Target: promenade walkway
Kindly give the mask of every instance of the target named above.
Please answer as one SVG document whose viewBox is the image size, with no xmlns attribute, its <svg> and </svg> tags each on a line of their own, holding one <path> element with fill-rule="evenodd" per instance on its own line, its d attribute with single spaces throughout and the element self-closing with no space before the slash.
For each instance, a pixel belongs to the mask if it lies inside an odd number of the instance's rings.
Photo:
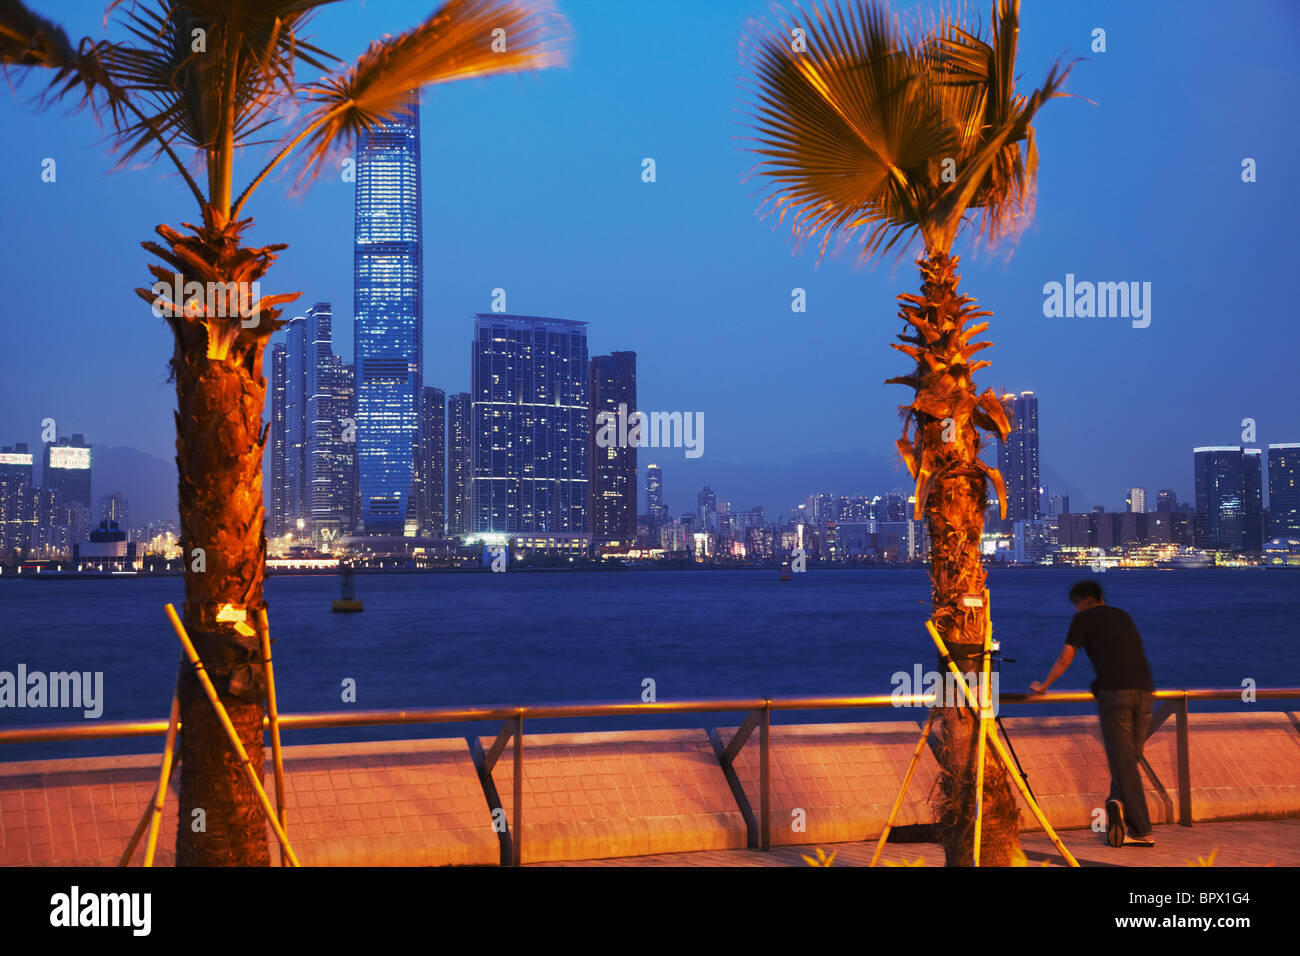
<svg viewBox="0 0 1300 956">
<path fill-rule="evenodd" d="M 1300 819 L 1264 821 L 1227 821 L 1198 824 L 1192 828 L 1170 825 L 1155 827 L 1155 848 L 1111 848 L 1105 843 L 1104 835 L 1085 830 L 1067 830 L 1060 834 L 1068 849 L 1084 867 L 1183 867 L 1214 854 L 1212 866 L 1300 866 Z M 815 846 L 775 846 L 769 853 L 755 850 L 722 850 L 594 860 L 530 864 L 539 866 L 702 867 L 809 866 L 802 856 L 816 857 Z M 943 850 L 934 843 L 888 843 L 880 864 L 942 866 Z M 1031 865 L 1065 866 L 1049 839 L 1039 831 L 1021 834 L 1021 844 Z M 827 855 L 835 850 L 834 866 L 868 866 L 876 841 L 822 845 Z"/>
</svg>

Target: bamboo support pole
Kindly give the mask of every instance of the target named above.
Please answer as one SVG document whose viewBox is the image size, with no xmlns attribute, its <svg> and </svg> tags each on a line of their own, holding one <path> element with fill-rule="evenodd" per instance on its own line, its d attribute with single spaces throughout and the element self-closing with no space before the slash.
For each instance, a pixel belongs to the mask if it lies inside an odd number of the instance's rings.
<svg viewBox="0 0 1300 956">
<path fill-rule="evenodd" d="M 878 861 L 915 772 L 921 758 L 925 744 L 932 729 L 935 710 L 931 708 L 924 727 L 907 769 L 901 786 L 878 842 L 869 866 L 874 867 Z"/>
<path fill-rule="evenodd" d="M 210 679 L 172 604 L 168 603 L 164 609 L 207 696 L 224 728 L 229 740 L 261 802 L 264 813 L 292 866 L 297 868 L 300 864 L 290 845 L 286 834 L 277 817 L 261 781 L 239 736 Z"/>
<path fill-rule="evenodd" d="M 174 693 L 170 711 L 168 731 L 164 747 L 163 760 L 159 778 L 159 782 L 153 805 L 145 851 L 144 867 L 152 867 L 161 821 L 163 808 L 170 779 L 174 757 L 174 750 L 180 714 L 179 694 Z"/>
<path fill-rule="evenodd" d="M 986 742 L 989 731 L 989 717 L 991 705 L 990 664 L 991 642 L 991 609 L 989 601 L 989 593 L 986 588 L 982 594 L 985 625 L 983 629 L 983 646 L 980 691 L 980 708 L 977 749 L 976 808 L 973 843 L 973 865 L 977 868 L 980 864 L 982 825 L 983 818 L 985 762 L 987 746 Z"/>
<path fill-rule="evenodd" d="M 285 792 L 285 778 L 283 764 L 277 700 L 274 680 L 268 616 L 264 605 L 258 612 L 258 619 L 267 685 L 267 700 L 273 759 L 277 813 L 281 828 L 287 833 L 287 812 Z M 287 865 L 286 857 L 282 846 L 281 853 L 281 866 Z"/>
<path fill-rule="evenodd" d="M 175 729 L 179 726 L 179 710 L 178 699 L 174 693 L 163 758 L 163 769 L 161 773 L 163 780 L 161 786 L 163 793 L 169 784 L 172 767 L 171 756 L 174 752 Z M 147 804 L 134 832 L 117 865 L 121 867 L 127 866 L 136 848 L 150 826 L 155 807 L 158 803 L 158 798 L 156 793 L 155 801 Z"/>
<path fill-rule="evenodd" d="M 1058 850 L 1070 866 L 1079 867 L 1077 860 L 1072 856 L 1046 818 L 1020 774 L 1001 740 L 994 734 L 988 738 L 1007 771 L 1016 782 L 1019 790 L 1040 824 L 1051 839 Z M 932 621 L 926 621 L 926 627 L 949 668 L 958 679 L 957 683 L 962 688 L 968 704 L 974 712 L 978 713 L 978 703 L 955 663 L 951 658 L 943 641 Z"/>
</svg>

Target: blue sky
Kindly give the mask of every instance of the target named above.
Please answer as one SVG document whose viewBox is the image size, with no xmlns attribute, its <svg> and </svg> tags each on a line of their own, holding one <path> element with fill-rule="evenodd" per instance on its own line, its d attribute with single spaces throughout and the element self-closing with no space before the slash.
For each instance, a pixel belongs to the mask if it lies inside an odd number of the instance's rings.
<svg viewBox="0 0 1300 956">
<path fill-rule="evenodd" d="M 890 455 L 905 389 L 881 383 L 906 369 L 907 359 L 887 347 L 898 329 L 894 296 L 919 284 L 909 257 L 862 268 L 850 254 L 817 261 L 813 250 L 795 253 L 787 231 L 756 215 L 755 183 L 740 181 L 754 160 L 745 152 L 739 40 L 746 18 L 766 15 L 767 4 L 748 0 L 558 0 L 575 36 L 569 67 L 538 74 L 469 81 L 426 91 L 423 112 L 426 382 L 453 392 L 468 388 L 471 313 L 490 310 L 491 289 L 506 288 L 509 311 L 587 320 L 592 351 L 637 350 L 642 408 L 705 412 L 708 458 L 779 465 L 798 455 L 860 448 Z M 1256 419 L 1259 443 L 1300 440 L 1296 379 L 1298 328 L 1285 277 L 1295 273 L 1291 241 L 1300 206 L 1292 166 L 1300 151 L 1294 50 L 1300 35 L 1300 7 L 1293 3 L 1050 3 L 1029 1 L 1022 14 L 1021 87 L 1035 86 L 1055 58 L 1081 56 L 1067 89 L 1083 97 L 1048 103 L 1037 124 L 1041 160 L 1037 216 L 1010 256 L 964 255 L 962 288 L 995 312 L 981 385 L 1039 394 L 1043 460 L 1108 507 L 1122 507 L 1124 486 L 1171 487 L 1190 498 L 1193 445 L 1239 443 L 1243 417 Z M 194 221 L 193 200 L 160 165 L 117 172 L 90 115 L 28 109 L 35 84 L 0 94 L 5 349 L 0 351 L 0 442 L 37 441 L 43 417 L 102 445 L 130 445 L 170 458 L 174 393 L 166 381 L 170 334 L 131 290 L 149 281 L 140 244 L 159 222 Z M 332 176 L 293 198 L 286 178 L 266 185 L 251 204 L 254 242 L 290 242 L 263 286 L 333 303 L 339 352 L 351 353 L 352 186 Z M 1152 325 L 1135 330 L 1127 320 L 1044 318 L 1042 286 L 1069 273 L 1080 280 L 1152 282 Z M 429 13 L 430 4 L 395 0 L 327 6 L 311 29 L 320 44 L 351 61 L 370 37 L 399 32 Z M 103 2 L 34 3 L 77 35 L 102 36 Z M 792 288 L 807 289 L 807 313 L 790 313 Z M 1258 183 L 1241 182 L 1242 158 L 1258 161 Z M 1106 29 L 1107 53 L 1090 53 L 1091 32 Z M 57 161 L 57 183 L 40 182 L 44 157 Z M 657 183 L 640 180 L 644 157 L 656 159 Z M 243 157 L 242 179 L 258 170 L 261 152 Z"/>
</svg>

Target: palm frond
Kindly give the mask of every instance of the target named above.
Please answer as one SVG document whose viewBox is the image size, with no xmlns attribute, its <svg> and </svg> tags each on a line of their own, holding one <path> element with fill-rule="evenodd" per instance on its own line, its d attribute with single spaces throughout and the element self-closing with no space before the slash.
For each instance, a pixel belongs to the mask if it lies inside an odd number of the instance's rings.
<svg viewBox="0 0 1300 956">
<path fill-rule="evenodd" d="M 563 63 L 568 36 L 567 25 L 548 0 L 449 0 L 422 24 L 399 36 L 374 42 L 350 69 L 307 86 L 307 94 L 314 107 L 303 120 L 304 132 L 286 140 L 285 153 L 303 141 L 307 148 L 299 181 L 312 178 L 337 154 L 351 147 L 360 133 L 395 117 L 406 105 L 409 92 L 420 87 L 471 77 L 545 68 Z"/>
<path fill-rule="evenodd" d="M 914 179 L 929 157 L 957 148 L 920 82 L 926 65 L 912 39 L 882 4 L 860 2 L 810 10 L 800 7 L 774 24 L 754 23 L 744 52 L 753 72 L 753 152 L 765 158 L 754 169 L 771 180 L 763 206 L 783 221 L 788 213 L 797 242 L 820 235 L 822 251 L 835 232 L 865 229 L 864 255 L 890 247 L 921 224 Z M 805 31 L 807 51 L 794 50 L 790 33 L 795 26 Z"/>
<path fill-rule="evenodd" d="M 1014 92 L 1019 0 L 995 0 L 988 41 L 947 12 L 930 25 L 902 25 L 882 0 L 825 0 L 824 5 L 783 15 L 777 25 L 752 25 L 743 49 L 752 73 L 753 152 L 763 158 L 753 170 L 768 180 L 761 210 L 789 216 L 797 243 L 820 234 L 822 252 L 832 238 L 860 242 L 863 258 L 886 251 L 920 231 L 930 252 L 949 250 L 970 209 L 980 211 L 979 235 L 995 241 L 1018 230 L 1031 213 L 1037 160 L 1032 119 L 1043 103 L 1058 95 L 1070 69 L 1053 66 L 1044 85 L 1027 96 Z M 790 31 L 797 26 L 805 31 L 807 50 L 794 50 Z"/>
</svg>

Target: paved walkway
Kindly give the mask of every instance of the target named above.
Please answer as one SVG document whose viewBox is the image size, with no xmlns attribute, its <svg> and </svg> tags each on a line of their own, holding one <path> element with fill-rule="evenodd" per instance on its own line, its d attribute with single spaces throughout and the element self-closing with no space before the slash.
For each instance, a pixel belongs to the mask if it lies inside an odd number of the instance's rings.
<svg viewBox="0 0 1300 956">
<path fill-rule="evenodd" d="M 1112 848 L 1105 844 L 1104 835 L 1085 830 L 1062 831 L 1061 839 L 1082 866 L 1128 866 L 1183 867 L 1214 854 L 1213 866 L 1300 866 L 1300 819 L 1271 821 L 1240 821 L 1199 823 L 1190 829 L 1175 825 L 1155 827 L 1155 848 Z M 815 856 L 814 846 L 780 846 L 767 853 L 753 850 L 721 850 L 545 864 L 552 866 L 806 866 L 803 855 Z M 881 860 L 898 864 L 943 865 L 943 852 L 935 843 L 888 844 Z M 1049 839 L 1039 831 L 1021 835 L 1021 844 L 1031 864 L 1065 865 Z M 867 866 L 876 847 L 873 842 L 823 845 L 824 852 L 837 851 L 833 866 Z"/>
</svg>

